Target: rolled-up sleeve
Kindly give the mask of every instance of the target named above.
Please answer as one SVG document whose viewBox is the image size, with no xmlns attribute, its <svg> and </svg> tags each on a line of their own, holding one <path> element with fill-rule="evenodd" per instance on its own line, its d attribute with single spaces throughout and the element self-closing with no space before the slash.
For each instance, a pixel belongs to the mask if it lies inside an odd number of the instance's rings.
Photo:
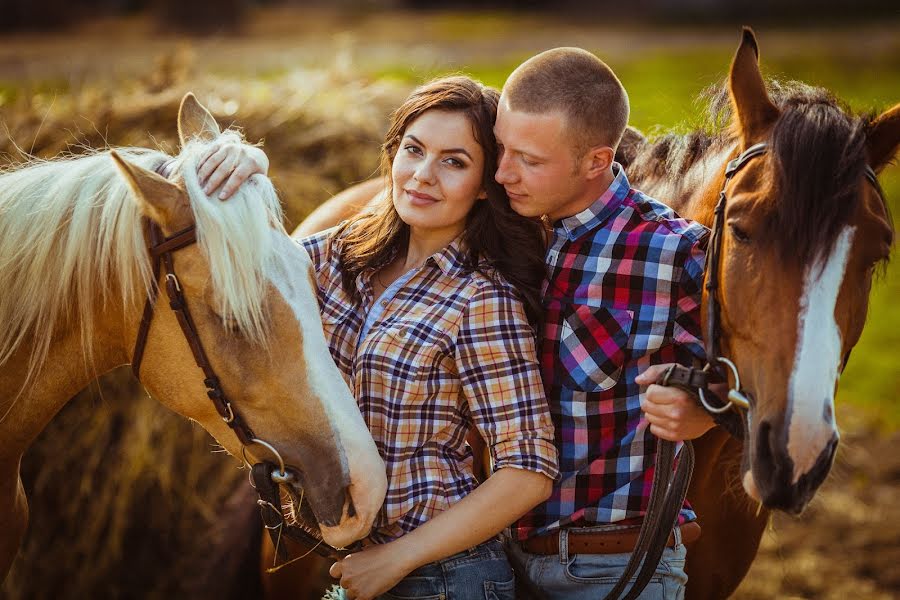
<svg viewBox="0 0 900 600">
<path fill-rule="evenodd" d="M 463 390 L 474 424 L 490 448 L 495 468 L 511 467 L 542 473 L 553 480 L 558 476 L 558 453 L 554 441 L 554 434 L 536 353 L 534 333 L 527 320 L 522 303 L 508 285 L 481 282 L 480 287 L 468 304 L 457 339 L 457 365 Z"/>
</svg>

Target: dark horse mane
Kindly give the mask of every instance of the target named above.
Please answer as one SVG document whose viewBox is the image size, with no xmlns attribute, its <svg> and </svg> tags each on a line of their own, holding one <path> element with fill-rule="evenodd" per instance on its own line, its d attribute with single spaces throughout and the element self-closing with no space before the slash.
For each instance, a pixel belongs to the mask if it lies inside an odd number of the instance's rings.
<svg viewBox="0 0 900 600">
<path fill-rule="evenodd" d="M 769 160 L 773 161 L 774 189 L 782 201 L 776 203 L 765 229 L 768 240 L 786 260 L 798 260 L 801 265 L 829 253 L 841 229 L 856 209 L 859 202 L 858 185 L 866 164 L 865 133 L 872 116 L 853 116 L 829 91 L 797 82 L 772 81 L 766 82 L 770 98 L 781 111 L 770 140 Z M 700 97 L 708 108 L 706 121 L 700 129 L 685 135 L 669 133 L 649 143 L 636 145 L 633 131 L 623 141 L 635 145 L 618 155 L 629 163 L 629 174 L 636 182 L 649 177 L 678 181 L 696 164 L 712 152 L 726 149 L 736 142 L 737 136 L 732 126 L 732 109 L 727 85 L 719 84 L 707 89 Z"/>
</svg>

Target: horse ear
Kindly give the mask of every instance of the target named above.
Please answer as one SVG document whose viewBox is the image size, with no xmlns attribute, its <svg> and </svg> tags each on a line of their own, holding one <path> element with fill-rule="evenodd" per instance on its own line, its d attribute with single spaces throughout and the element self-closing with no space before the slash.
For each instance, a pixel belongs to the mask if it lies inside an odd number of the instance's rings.
<svg viewBox="0 0 900 600">
<path fill-rule="evenodd" d="M 900 103 L 876 117 L 866 128 L 867 142 L 867 154 L 869 166 L 877 172 L 891 162 L 900 144 Z"/>
<path fill-rule="evenodd" d="M 137 203 L 143 215 L 149 218 L 161 226 L 165 230 L 173 231 L 189 225 L 190 214 L 189 201 L 184 191 L 176 185 L 157 174 L 129 162 L 123 158 L 113 149 L 110 154 L 131 188 Z"/>
<path fill-rule="evenodd" d="M 198 137 L 204 141 L 212 141 L 221 134 L 217 123 L 211 114 L 196 98 L 192 93 L 188 92 L 183 98 L 179 109 L 177 126 L 181 145 L 184 146 L 191 138 Z"/>
<path fill-rule="evenodd" d="M 729 78 L 729 90 L 743 146 L 745 148 L 760 140 L 770 127 L 778 119 L 779 111 L 769 97 L 759 67 L 759 50 L 754 33 L 750 28 L 744 26 L 742 41 L 732 61 Z"/>
</svg>

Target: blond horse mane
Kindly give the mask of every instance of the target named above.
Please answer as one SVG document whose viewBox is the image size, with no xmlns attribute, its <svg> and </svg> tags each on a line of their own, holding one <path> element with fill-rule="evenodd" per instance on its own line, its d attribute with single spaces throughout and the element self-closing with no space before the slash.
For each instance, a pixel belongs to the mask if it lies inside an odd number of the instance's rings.
<svg viewBox="0 0 900 600">
<path fill-rule="evenodd" d="M 63 327 L 79 327 L 86 369 L 91 365 L 94 315 L 113 301 L 130 310 L 145 300 L 151 285 L 152 271 L 138 206 L 127 183 L 107 151 L 81 157 L 67 157 L 12 166 L 0 171 L 0 291 L 0 370 L 21 346 L 31 344 L 27 373 L 18 398 L 40 370 L 57 332 Z M 197 179 L 197 161 L 207 144 L 195 138 L 174 158 L 173 171 L 182 174 L 196 223 L 199 247 L 209 262 L 218 315 L 237 326 L 252 342 L 265 343 L 267 316 L 265 312 L 266 271 L 279 257 L 274 250 L 272 228 L 284 233 L 280 203 L 269 179 L 256 175 L 226 203 L 204 194 Z M 124 159 L 152 172 L 171 158 L 155 150 L 128 148 L 116 150 Z M 221 135 L 240 139 L 233 131 Z"/>
</svg>

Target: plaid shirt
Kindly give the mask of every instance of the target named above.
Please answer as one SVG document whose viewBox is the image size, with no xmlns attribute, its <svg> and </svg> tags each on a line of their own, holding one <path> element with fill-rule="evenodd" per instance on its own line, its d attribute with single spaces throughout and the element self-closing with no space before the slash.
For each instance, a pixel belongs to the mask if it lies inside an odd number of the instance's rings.
<svg viewBox="0 0 900 600">
<path fill-rule="evenodd" d="M 707 232 L 703 226 L 681 219 L 668 207 L 631 188 L 623 170 L 616 164 L 617 176 L 604 194 L 587 209 L 557 223 L 547 256 L 548 278 L 544 292 L 545 326 L 540 354 L 544 381 L 554 422 L 561 474 L 549 499 L 521 519 L 514 527 L 516 538 L 523 539 L 568 525 L 608 524 L 642 516 L 647 508 L 657 447 L 639 408 L 642 392 L 634 378 L 652 364 L 675 362 L 690 365 L 695 357 L 703 357 L 699 312 L 705 257 L 702 244 Z M 682 521 L 696 518 L 687 505 L 681 515 Z"/>
<path fill-rule="evenodd" d="M 342 288 L 334 229 L 301 241 L 316 267 L 323 328 L 333 358 L 348 382 L 387 468 L 388 488 L 385 502 L 373 526 L 372 540 L 383 543 L 413 530 L 475 489 L 472 452 L 464 438 L 474 425 L 490 448 L 496 469 L 510 467 L 539 472 L 553 479 L 558 475 L 557 452 L 537 357 L 534 332 L 528 322 L 521 302 L 508 282 L 494 283 L 479 272 L 465 270 L 458 239 L 431 257 L 390 295 L 391 287 L 378 299 L 373 298 L 372 272 L 363 272 L 356 280 L 362 302 L 354 302 Z M 358 339 L 367 315 L 380 311 L 363 339 Z"/>
</svg>

